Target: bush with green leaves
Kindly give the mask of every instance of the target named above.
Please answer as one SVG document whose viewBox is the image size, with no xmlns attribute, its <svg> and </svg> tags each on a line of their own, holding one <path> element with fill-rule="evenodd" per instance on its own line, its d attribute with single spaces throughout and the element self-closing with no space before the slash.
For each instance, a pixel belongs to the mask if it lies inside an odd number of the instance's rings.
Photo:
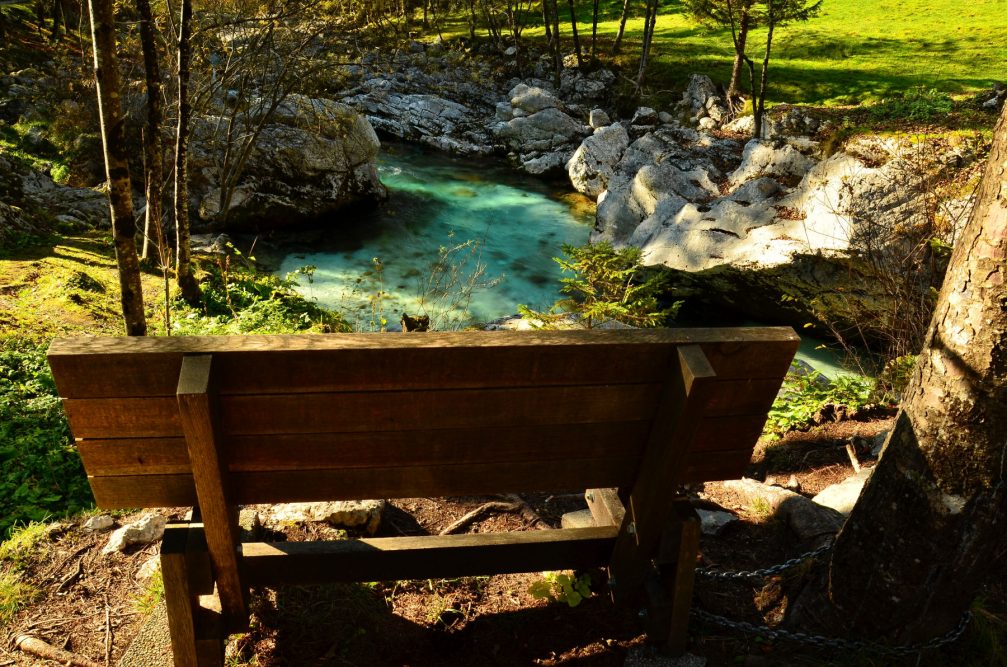
<svg viewBox="0 0 1007 667">
<path fill-rule="evenodd" d="M 42 520 L 48 517 L 73 514 L 93 504 L 93 498 L 77 451 L 73 444 L 69 429 L 46 361 L 44 348 L 9 340 L 0 347 L 0 539 L 5 539 L 16 524 Z"/>
<path fill-rule="evenodd" d="M 894 120 L 929 121 L 949 114 L 954 108 L 954 102 L 950 96 L 935 89 L 918 86 L 897 97 L 884 100 L 870 108 L 871 115 L 877 120 Z"/>
<path fill-rule="evenodd" d="M 649 271 L 641 265 L 642 250 L 635 247 L 615 248 L 610 242 L 605 241 L 582 246 L 562 245 L 564 258 L 554 258 L 565 273 L 572 273 L 573 277 L 561 278 L 561 292 L 568 296 L 556 302 L 549 313 L 535 311 L 523 305 L 518 306 L 519 312 L 526 318 L 543 322 L 545 326 L 556 324 L 567 313 L 575 314 L 588 329 L 612 320 L 637 327 L 659 327 L 675 317 L 682 303 L 678 301 L 663 306 L 662 299 L 668 292 L 668 277 L 660 271 Z"/>
<path fill-rule="evenodd" d="M 545 572 L 542 579 L 534 582 L 529 587 L 528 591 L 534 598 L 552 600 L 565 603 L 570 607 L 576 607 L 585 599 L 592 595 L 590 574 L 585 573 L 581 574 L 562 572 Z"/>
<path fill-rule="evenodd" d="M 813 424 L 816 414 L 827 404 L 846 406 L 849 410 L 856 411 L 876 402 L 877 394 L 877 383 L 875 379 L 857 375 L 842 375 L 831 381 L 826 381 L 816 372 L 803 372 L 795 365 L 785 379 L 781 390 L 770 410 L 764 433 L 776 437 L 789 431 L 805 428 Z"/>
</svg>

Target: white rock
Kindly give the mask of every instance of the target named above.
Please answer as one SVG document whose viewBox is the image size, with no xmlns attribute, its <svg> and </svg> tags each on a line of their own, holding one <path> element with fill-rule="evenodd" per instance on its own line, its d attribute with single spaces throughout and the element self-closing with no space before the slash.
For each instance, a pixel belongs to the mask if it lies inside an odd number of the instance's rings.
<svg viewBox="0 0 1007 667">
<path fill-rule="evenodd" d="M 828 486 L 812 499 L 816 504 L 834 509 L 844 515 L 848 516 L 855 505 L 867 481 L 873 472 L 873 468 L 865 468 L 842 482 Z"/>
<path fill-rule="evenodd" d="M 151 578 L 160 568 L 160 555 L 154 555 L 147 559 L 138 569 L 134 577 L 135 580 L 140 581 L 145 581 Z"/>
<path fill-rule="evenodd" d="M 712 130 L 717 128 L 717 122 L 711 117 L 707 116 L 702 118 L 698 120 L 698 126 L 701 130 L 708 131 Z"/>
<path fill-rule="evenodd" d="M 772 144 L 761 140 L 751 140 L 745 147 L 740 165 L 729 177 L 732 188 L 759 177 L 766 176 L 788 179 L 802 179 L 817 161 L 806 156 L 788 144 L 778 148 Z"/>
<path fill-rule="evenodd" d="M 380 524 L 382 514 L 386 505 L 386 500 L 356 500 L 314 503 L 291 503 L 275 505 L 270 509 L 270 520 L 277 522 L 297 523 L 313 521 L 324 522 L 341 527 L 361 527 L 371 534 L 375 533 Z"/>
<path fill-rule="evenodd" d="M 566 166 L 572 184 L 579 192 L 596 199 L 608 186 L 608 182 L 614 173 L 615 168 L 629 144 L 629 135 L 622 125 L 616 124 L 596 129 L 593 135 L 585 139 L 574 153 Z"/>
<path fill-rule="evenodd" d="M 738 520 L 736 516 L 730 512 L 713 510 L 697 509 L 696 511 L 700 519 L 701 529 L 702 533 L 708 535 L 717 535 L 728 525 Z"/>
<path fill-rule="evenodd" d="M 746 115 L 737 118 L 728 123 L 723 126 L 723 129 L 729 131 L 751 136 L 754 132 L 755 125 L 754 116 L 750 115 Z"/>
<path fill-rule="evenodd" d="M 158 514 L 151 514 L 143 517 L 114 531 L 111 535 L 108 542 L 102 551 L 103 555 L 124 551 L 128 546 L 136 544 L 149 544 L 161 538 L 164 532 L 166 521 L 164 517 Z"/>
<path fill-rule="evenodd" d="M 84 522 L 82 526 L 83 530 L 91 532 L 101 532 L 109 529 L 114 525 L 114 521 L 111 516 L 107 515 L 92 516 Z"/>
<path fill-rule="evenodd" d="M 556 108 L 562 105 L 554 94 L 542 88 L 521 83 L 514 87 L 510 92 L 510 102 L 513 107 L 523 110 L 530 114 L 534 114 L 548 108 Z"/>
<path fill-rule="evenodd" d="M 594 109 L 589 112 L 589 121 L 588 123 L 591 128 L 596 129 L 610 125 L 611 121 L 609 116 L 603 109 Z"/>
</svg>

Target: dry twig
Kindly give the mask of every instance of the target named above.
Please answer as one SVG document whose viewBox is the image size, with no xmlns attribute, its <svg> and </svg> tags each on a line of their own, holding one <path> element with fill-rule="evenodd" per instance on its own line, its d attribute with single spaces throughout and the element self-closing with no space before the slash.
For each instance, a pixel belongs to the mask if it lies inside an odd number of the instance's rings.
<svg viewBox="0 0 1007 667">
<path fill-rule="evenodd" d="M 524 520 L 537 529 L 542 530 L 547 530 L 551 528 L 532 507 L 517 494 L 505 494 L 504 497 L 508 500 L 518 505 L 518 510 Z"/>
</svg>

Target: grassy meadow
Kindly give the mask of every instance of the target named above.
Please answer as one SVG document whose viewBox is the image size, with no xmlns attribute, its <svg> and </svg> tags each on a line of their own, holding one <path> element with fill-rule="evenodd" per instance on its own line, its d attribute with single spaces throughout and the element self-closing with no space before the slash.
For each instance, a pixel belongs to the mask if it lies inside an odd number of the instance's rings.
<svg viewBox="0 0 1007 667">
<path fill-rule="evenodd" d="M 1007 81 L 1007 0 L 824 0 L 821 14 L 806 24 L 792 24 L 776 31 L 770 68 L 770 102 L 824 105 L 848 105 L 876 101 L 919 88 L 951 94 L 966 93 L 989 87 L 996 81 Z M 728 81 L 734 52 L 729 30 L 698 25 L 679 0 L 664 0 L 657 24 L 649 77 L 651 96 L 661 96 L 663 88 L 678 88 L 689 73 L 704 72 L 723 84 Z M 629 20 L 623 50 L 617 61 L 632 69 L 637 61 L 643 26 L 642 3 L 636 3 L 636 17 Z M 620 2 L 603 3 L 604 19 L 599 26 L 600 52 L 608 54 L 618 28 Z M 581 0 L 578 7 L 580 38 L 589 44 L 591 2 Z M 762 61 L 766 30 L 754 30 L 749 39 L 748 53 L 757 63 Z M 565 52 L 573 51 L 568 22 L 561 27 Z M 528 37 L 542 37 L 543 31 L 539 28 L 526 31 Z M 561 3 L 561 18 L 568 21 L 565 3 Z"/>
</svg>

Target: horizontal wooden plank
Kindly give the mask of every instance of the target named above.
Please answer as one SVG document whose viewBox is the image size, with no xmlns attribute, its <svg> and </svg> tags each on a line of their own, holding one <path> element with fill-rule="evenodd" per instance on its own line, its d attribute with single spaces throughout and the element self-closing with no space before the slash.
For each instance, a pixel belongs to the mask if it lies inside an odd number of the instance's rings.
<svg viewBox="0 0 1007 667">
<path fill-rule="evenodd" d="M 641 421 L 604 424 L 585 424 L 497 429 L 466 429 L 363 433 L 244 436 L 231 437 L 225 443 L 225 460 L 230 471 L 239 471 L 378 467 L 397 466 L 535 461 L 606 457 L 638 457 L 648 430 L 648 422 Z M 184 439 L 178 438 L 141 438 L 79 441 L 78 445 L 88 474 L 98 476 L 133 474 L 166 474 L 190 471 L 188 453 Z"/>
<path fill-rule="evenodd" d="M 337 334 L 321 336 L 285 336 L 98 338 L 57 339 L 50 347 L 49 358 L 61 397 L 68 398 L 162 396 L 173 395 L 183 353 L 213 353 L 220 376 L 221 393 L 305 392 L 424 388 L 450 388 L 640 382 L 658 381 L 673 346 L 699 342 L 721 378 L 773 377 L 785 373 L 799 339 L 790 328 L 721 328 L 604 331 L 427 333 L 420 337 L 376 334 Z"/>
<path fill-rule="evenodd" d="M 733 451 L 705 452 L 691 452 L 686 459 L 686 469 L 680 479 L 681 483 L 694 483 L 742 478 L 752 458 L 752 449 L 744 449 Z"/>
<path fill-rule="evenodd" d="M 689 449 L 694 452 L 709 452 L 734 451 L 746 449 L 752 450 L 762 432 L 766 419 L 764 414 L 721 417 L 707 417 L 703 419 Z"/>
<path fill-rule="evenodd" d="M 653 385 L 604 386 L 393 392 L 367 392 L 336 394 L 226 396 L 219 399 L 221 435 L 225 436 L 255 434 L 354 432 L 465 428 L 505 428 L 513 426 L 637 421 L 650 418 L 654 409 L 657 387 Z M 171 437 L 182 435 L 176 399 L 172 398 L 64 399 L 64 406 L 77 439 L 119 437 Z"/>
<path fill-rule="evenodd" d="M 247 543 L 242 545 L 243 574 L 251 585 L 304 584 L 338 581 L 370 581 L 437 578 L 598 567 L 607 564 L 618 528 L 611 527 L 437 536 L 378 538 L 324 542 Z"/>
<path fill-rule="evenodd" d="M 630 483 L 635 475 L 637 462 L 626 457 L 511 463 L 317 470 L 236 472 L 231 477 L 234 502 L 241 504 L 382 498 L 455 496 L 528 491 L 563 491 L 598 486 L 621 486 Z M 186 474 L 90 476 L 89 480 L 99 508 L 114 508 L 180 506 L 196 504 L 192 475 Z"/>
</svg>

